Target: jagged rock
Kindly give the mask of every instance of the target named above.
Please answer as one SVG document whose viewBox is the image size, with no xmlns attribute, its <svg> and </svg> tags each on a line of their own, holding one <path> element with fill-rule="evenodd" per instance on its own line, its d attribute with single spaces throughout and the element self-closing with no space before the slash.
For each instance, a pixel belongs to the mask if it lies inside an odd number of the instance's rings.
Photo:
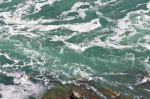
<svg viewBox="0 0 150 99">
<path fill-rule="evenodd" d="M 150 84 L 150 77 L 146 76 L 142 76 L 144 77 L 138 82 L 140 83 L 136 84 L 141 86 L 142 84 L 142 86 L 147 85 L 149 86 Z"/>
<path fill-rule="evenodd" d="M 107 97 L 115 99 L 116 98 L 120 96 L 120 93 L 118 93 L 109 88 L 105 87 L 102 87 L 101 90 L 102 93 Z"/>
<path fill-rule="evenodd" d="M 70 85 L 70 86 L 65 85 L 57 88 L 53 88 L 49 90 L 44 94 L 43 95 L 41 98 L 42 99 L 134 99 L 130 96 L 128 96 L 121 94 L 120 93 L 115 91 L 111 89 L 106 87 L 102 87 L 101 89 L 97 90 L 98 92 L 99 90 L 99 94 L 100 93 L 105 97 L 101 97 L 97 92 L 91 88 L 89 87 L 88 89 L 87 87 L 82 85 L 83 86 Z"/>
<path fill-rule="evenodd" d="M 128 95 L 121 94 L 120 92 L 117 92 L 107 87 L 100 87 L 102 88 L 98 90 L 101 92 L 105 97 L 106 95 L 106 99 L 133 99 L 133 97 Z"/>
<path fill-rule="evenodd" d="M 80 93 L 73 91 L 72 93 L 73 97 L 78 98 L 78 99 L 82 97 L 82 95 L 80 95 Z"/>
<path fill-rule="evenodd" d="M 55 88 L 51 89 L 44 94 L 41 98 L 42 99 L 102 99 L 100 98 L 95 94 L 97 93 L 95 93 L 90 90 L 86 90 L 83 88 L 76 86 L 68 87 L 70 86 L 61 86 L 63 87 Z"/>
</svg>

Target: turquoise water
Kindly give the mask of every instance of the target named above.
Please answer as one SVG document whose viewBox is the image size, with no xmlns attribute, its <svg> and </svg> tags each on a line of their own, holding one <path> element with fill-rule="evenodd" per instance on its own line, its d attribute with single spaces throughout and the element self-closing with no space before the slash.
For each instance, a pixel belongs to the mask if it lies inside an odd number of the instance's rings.
<svg viewBox="0 0 150 99">
<path fill-rule="evenodd" d="M 150 95 L 150 88 L 149 83 L 146 85 L 142 85 L 146 80 L 150 79 L 150 28 L 150 4 L 149 0 L 0 0 L 0 94 L 2 95 L 2 99 L 28 99 L 28 97 L 32 95 L 36 97 L 45 89 L 63 84 L 73 83 L 74 81 L 82 78 L 93 81 L 97 87 L 106 86 L 114 89 L 128 95 L 133 95 L 136 99 L 140 99 L 137 97 L 146 97 L 143 99 L 149 99 Z"/>
</svg>

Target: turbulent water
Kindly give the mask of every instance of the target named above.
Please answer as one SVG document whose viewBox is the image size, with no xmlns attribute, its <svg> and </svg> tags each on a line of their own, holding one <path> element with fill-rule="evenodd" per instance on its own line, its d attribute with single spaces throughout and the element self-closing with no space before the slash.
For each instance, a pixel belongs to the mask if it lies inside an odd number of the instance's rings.
<svg viewBox="0 0 150 99">
<path fill-rule="evenodd" d="M 97 88 L 101 86 L 108 86 L 124 94 L 134 95 L 135 99 L 140 96 L 146 99 L 150 97 L 150 86 L 140 86 L 140 84 L 146 81 L 142 77 L 146 72 L 146 76 L 150 74 L 150 4 L 150 0 L 0 0 L 0 96 L 4 99 L 28 99 L 29 96 L 33 96 L 38 97 L 44 89 L 64 84 L 71 83 L 81 78 L 94 81 Z"/>
</svg>

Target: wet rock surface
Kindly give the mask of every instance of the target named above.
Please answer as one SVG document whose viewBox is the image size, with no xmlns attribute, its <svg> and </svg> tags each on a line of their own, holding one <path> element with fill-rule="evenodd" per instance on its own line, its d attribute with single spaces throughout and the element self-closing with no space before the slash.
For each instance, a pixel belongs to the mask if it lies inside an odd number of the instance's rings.
<svg viewBox="0 0 150 99">
<path fill-rule="evenodd" d="M 98 90 L 93 87 L 81 86 L 73 85 L 69 86 L 71 85 L 63 85 L 63 86 L 56 88 L 52 88 L 45 93 L 43 95 L 40 99 L 134 99 L 130 96 L 126 96 L 119 93 L 109 88 L 106 88 L 104 87 L 99 90 Z"/>
<path fill-rule="evenodd" d="M 110 86 L 107 86 L 107 85 L 92 81 L 93 80 L 89 81 L 88 80 L 81 77 L 78 78 L 81 78 L 74 81 L 76 82 L 66 85 L 62 85 L 56 88 L 52 88 L 45 92 L 40 99 L 149 99 L 149 93 L 148 95 L 147 90 L 149 90 L 150 86 L 150 76 L 147 72 L 137 71 L 136 72 L 126 73 L 130 76 L 136 76 L 135 83 L 133 83 L 134 87 L 134 90 L 138 90 L 139 94 L 138 92 L 135 96 L 134 93 L 126 92 L 126 94 L 118 91 L 114 88 Z M 144 96 L 140 96 L 140 93 L 144 93 Z M 143 92 L 142 88 L 145 88 L 144 92 Z"/>
<path fill-rule="evenodd" d="M 47 91 L 41 98 L 42 99 L 99 99 L 99 97 L 95 94 L 97 93 L 95 93 L 91 90 L 89 89 L 85 90 L 85 89 L 78 86 L 64 86 L 57 88 L 53 88 Z"/>
</svg>

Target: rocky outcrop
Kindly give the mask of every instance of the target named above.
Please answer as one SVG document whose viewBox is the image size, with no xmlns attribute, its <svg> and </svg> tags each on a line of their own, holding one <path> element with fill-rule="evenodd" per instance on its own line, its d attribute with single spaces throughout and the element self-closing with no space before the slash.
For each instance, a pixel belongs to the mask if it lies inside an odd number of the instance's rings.
<svg viewBox="0 0 150 99">
<path fill-rule="evenodd" d="M 64 86 L 57 88 L 53 88 L 47 91 L 41 98 L 42 99 L 99 99 L 99 97 L 95 94 L 97 93 L 95 93 L 91 90 L 85 90 L 85 89 L 78 86 Z"/>
<path fill-rule="evenodd" d="M 41 98 L 42 99 L 132 99 L 132 97 L 130 96 L 126 96 L 119 93 L 109 88 L 104 87 L 99 90 L 98 90 L 94 88 L 93 90 L 93 87 L 86 88 L 86 86 L 79 86 L 73 85 L 71 86 L 65 85 L 57 88 L 53 88 L 49 90 L 44 94 L 43 95 Z"/>
</svg>

